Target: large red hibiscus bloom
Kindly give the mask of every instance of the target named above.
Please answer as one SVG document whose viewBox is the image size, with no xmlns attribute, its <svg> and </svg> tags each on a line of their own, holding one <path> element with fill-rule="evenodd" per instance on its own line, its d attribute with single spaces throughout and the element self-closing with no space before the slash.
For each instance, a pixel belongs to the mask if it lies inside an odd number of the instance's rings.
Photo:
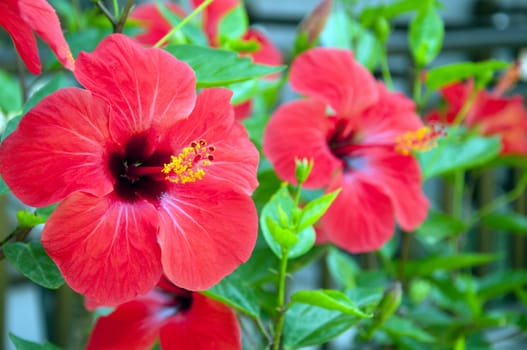
<svg viewBox="0 0 527 350">
<path fill-rule="evenodd" d="M 328 192 L 342 187 L 341 192 L 321 221 L 320 228 L 322 235 L 337 245 L 351 252 L 363 252 L 377 249 L 393 235 L 395 219 L 403 229 L 409 231 L 414 229 L 425 219 L 429 203 L 421 189 L 421 178 L 418 163 L 413 157 L 400 154 L 395 151 L 397 135 L 418 129 L 423 125 L 414 111 L 414 104 L 401 94 L 389 92 L 382 84 L 375 81 L 371 74 L 357 63 L 349 51 L 327 48 L 315 48 L 302 54 L 293 62 L 291 72 L 291 84 L 293 89 L 310 97 L 284 104 L 274 113 L 265 131 L 263 145 L 264 153 L 272 163 L 281 178 L 290 182 L 295 182 L 295 157 L 314 159 L 314 169 L 304 185 L 309 188 L 324 187 Z"/>
<path fill-rule="evenodd" d="M 98 319 L 91 334 L 87 350 L 144 350 L 151 349 L 157 338 L 160 337 L 160 345 L 163 350 L 178 349 L 208 350 L 234 350 L 241 349 L 241 338 L 239 325 L 235 313 L 226 306 L 199 293 L 189 291 L 176 287 L 163 277 L 155 289 L 143 296 L 119 306 L 109 315 Z"/>
<path fill-rule="evenodd" d="M 32 206 L 44 206 L 62 200 L 44 227 L 42 240 L 45 248 L 73 289 L 102 304 L 118 304 L 150 291 L 164 272 L 173 283 L 185 289 L 200 290 L 212 286 L 250 256 L 257 235 L 257 216 L 250 195 L 257 185 L 256 174 L 259 154 L 250 142 L 242 125 L 235 121 L 230 103 L 231 92 L 225 89 L 203 89 L 196 99 L 194 73 L 187 65 L 160 49 L 144 48 L 127 36 L 116 34 L 104 39 L 93 53 L 81 53 L 76 64 L 75 77 L 87 89 L 67 88 L 48 96 L 22 119 L 17 130 L 4 141 L 0 149 L 0 173 L 13 192 L 25 203 Z"/>
<path fill-rule="evenodd" d="M 505 155 L 508 154 L 527 154 L 527 111 L 525 108 L 523 98 L 518 95 L 511 97 L 504 97 L 499 94 L 483 90 L 477 92 L 473 102 L 465 117 L 464 122 L 469 128 L 476 128 L 484 135 L 488 136 L 499 135 L 501 139 L 502 146 L 501 153 Z M 446 105 L 444 110 L 433 110 L 426 118 L 431 121 L 437 121 L 446 124 L 452 124 L 466 102 L 473 93 L 475 88 L 472 79 L 465 82 L 456 82 L 446 86 L 439 91 L 445 101 Z"/>
<path fill-rule="evenodd" d="M 33 31 L 37 33 L 51 48 L 61 63 L 68 69 L 73 70 L 74 66 L 74 61 L 68 45 L 64 38 L 58 17 L 51 5 L 44 0 L 0 0 L 0 25 L 9 33 L 20 56 L 31 73 L 38 74 L 42 71 L 38 51 L 37 42 L 35 37 Z"/>
</svg>

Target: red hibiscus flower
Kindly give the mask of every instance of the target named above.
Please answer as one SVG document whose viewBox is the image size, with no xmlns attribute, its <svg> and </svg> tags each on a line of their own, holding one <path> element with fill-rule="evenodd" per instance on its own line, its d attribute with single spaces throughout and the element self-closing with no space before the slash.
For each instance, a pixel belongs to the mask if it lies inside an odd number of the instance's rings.
<svg viewBox="0 0 527 350">
<path fill-rule="evenodd" d="M 62 89 L 49 96 L 23 117 L 17 129 L 0 146 L 0 173 L 13 192 L 26 204 L 38 207 L 61 201 L 44 228 L 42 240 L 45 248 L 73 289 L 101 304 L 109 305 L 121 303 L 151 290 L 164 272 L 173 283 L 188 290 L 200 290 L 208 288 L 249 258 L 257 236 L 257 215 L 250 195 L 257 185 L 256 174 L 258 155 L 241 124 L 235 121 L 230 103 L 231 92 L 225 89 L 203 89 L 196 99 L 194 74 L 189 66 L 160 49 L 144 48 L 127 36 L 116 34 L 104 39 L 92 54 L 82 52 L 76 62 L 75 77 L 86 89 L 72 88 Z"/>
<path fill-rule="evenodd" d="M 235 313 L 226 306 L 199 293 L 192 292 L 176 287 L 163 277 L 155 289 L 146 295 L 119 306 L 109 315 L 98 319 L 92 332 L 87 346 L 87 350 L 121 349 L 126 350 L 145 350 L 150 349 L 159 337 L 162 350 L 179 349 L 208 350 L 232 350 L 241 349 L 241 338 L 239 325 Z"/>
<path fill-rule="evenodd" d="M 469 128 L 477 128 L 482 134 L 488 136 L 500 135 L 502 146 L 501 153 L 505 155 L 508 154 L 527 154 L 527 112 L 525 108 L 523 98 L 519 95 L 511 97 L 503 97 L 485 90 L 480 90 L 476 95 L 474 101 L 465 117 L 464 122 Z M 440 122 L 446 124 L 452 124 L 467 100 L 473 93 L 475 87 L 473 81 L 470 80 L 464 83 L 460 82 L 450 84 L 439 91 L 446 103 L 446 107 L 443 111 L 438 110 L 434 110 L 427 116 L 427 120 Z"/>
<path fill-rule="evenodd" d="M 136 6 L 130 14 L 129 18 L 137 21 L 140 26 L 144 31 L 141 33 L 136 35 L 135 38 L 141 43 L 145 45 L 152 46 L 156 44 L 160 40 L 172 29 L 172 24 L 163 16 L 156 3 L 144 3 Z M 166 3 L 165 6 L 175 15 L 182 18 L 185 16 L 185 11 L 179 5 L 172 3 Z"/>
<path fill-rule="evenodd" d="M 74 60 L 68 45 L 62 33 L 59 20 L 53 8 L 44 0 L 0 0 L 0 25 L 9 33 L 18 52 L 30 72 L 34 74 L 40 74 L 41 68 L 37 44 L 33 31 L 37 33 L 42 40 L 48 44 L 55 54 L 60 62 L 68 69 L 73 70 L 74 66 Z"/>
<path fill-rule="evenodd" d="M 293 62 L 291 70 L 291 84 L 293 89 L 310 97 L 284 104 L 274 113 L 264 133 L 263 149 L 280 178 L 295 183 L 295 157 L 314 159 L 313 171 L 304 185 L 309 188 L 325 187 L 326 191 L 342 190 L 319 224 L 322 235 L 340 247 L 351 252 L 363 252 L 378 249 L 393 235 L 395 219 L 403 229 L 409 231 L 414 229 L 425 219 L 429 204 L 421 189 L 421 178 L 418 163 L 413 157 L 403 155 L 395 151 L 397 136 L 420 128 L 423 124 L 414 112 L 414 104 L 401 94 L 389 92 L 382 84 L 375 81 L 371 74 L 357 63 L 350 52 L 338 49 L 316 48 L 302 54 Z"/>
</svg>

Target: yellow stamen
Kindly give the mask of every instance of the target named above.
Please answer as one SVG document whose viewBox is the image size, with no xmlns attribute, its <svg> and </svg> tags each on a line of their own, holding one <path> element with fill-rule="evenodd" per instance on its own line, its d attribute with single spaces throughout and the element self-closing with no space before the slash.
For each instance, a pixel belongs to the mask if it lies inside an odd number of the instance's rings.
<svg viewBox="0 0 527 350">
<path fill-rule="evenodd" d="M 210 145 L 204 140 L 194 141 L 188 146 L 184 148 L 177 156 L 171 156 L 171 162 L 163 165 L 162 173 L 166 175 L 165 179 L 176 184 L 183 184 L 191 182 L 195 182 L 203 179 L 206 174 L 203 167 L 209 166 L 214 159 L 213 154 L 215 150 L 214 146 Z"/>
<path fill-rule="evenodd" d="M 421 152 L 430 150 L 437 145 L 437 139 L 446 134 L 443 127 L 438 124 L 431 124 L 431 125 L 422 127 L 414 131 L 409 131 L 396 137 L 395 142 L 396 142 L 395 151 L 404 155 L 408 155 L 414 152 Z"/>
</svg>

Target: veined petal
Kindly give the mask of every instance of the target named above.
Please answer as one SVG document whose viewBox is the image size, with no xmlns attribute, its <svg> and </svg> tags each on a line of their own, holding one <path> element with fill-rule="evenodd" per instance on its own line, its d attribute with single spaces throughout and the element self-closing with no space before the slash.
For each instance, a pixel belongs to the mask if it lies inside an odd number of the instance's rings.
<svg viewBox="0 0 527 350">
<path fill-rule="evenodd" d="M 156 209 L 146 201 L 124 202 L 117 201 L 110 196 L 101 198 L 78 192 L 65 199 L 52 214 L 44 228 L 42 239 L 43 246 L 57 265 L 70 287 L 101 305 L 116 305 L 130 300 L 139 295 L 145 294 L 155 286 L 162 273 L 160 254 L 160 249 L 156 241 L 156 237 L 158 221 Z"/>
<path fill-rule="evenodd" d="M 253 202 L 249 196 L 218 185 L 205 177 L 204 180 L 175 187 L 172 193 L 167 194 L 160 202 L 159 213 L 160 218 L 159 243 L 161 247 L 163 268 L 166 275 L 175 285 L 188 290 L 204 290 L 215 284 L 249 258 L 254 247 L 257 234 L 257 215 Z"/>
<path fill-rule="evenodd" d="M 21 16 L 42 39 L 42 40 L 48 44 L 59 60 L 67 69 L 74 71 L 74 60 L 71 52 L 62 32 L 58 16 L 52 6 L 46 0 L 18 0 L 18 4 Z"/>
<path fill-rule="evenodd" d="M 33 74 L 40 74 L 41 68 L 40 59 L 39 59 L 37 42 L 30 26 L 26 24 L 22 18 L 6 4 L 0 3 L 0 26 L 4 28 L 10 35 L 18 53 L 30 72 Z"/>
<path fill-rule="evenodd" d="M 113 34 L 104 39 L 97 47 L 93 53 L 80 52 L 76 65 L 75 75 L 79 82 L 89 90 L 106 99 L 117 112 L 110 121 L 110 129 L 113 136 L 118 142 L 123 143 L 133 134 L 138 134 L 152 127 L 163 129 L 188 116 L 194 106 L 195 100 L 195 75 L 191 68 L 185 63 L 178 60 L 163 50 L 154 48 L 144 48 L 132 39 L 122 34 Z"/>
<path fill-rule="evenodd" d="M 332 154 L 328 144 L 328 134 L 332 126 L 326 115 L 324 104 L 315 100 L 298 100 L 281 105 L 273 114 L 264 132 L 263 143 L 263 152 L 273 165 L 280 178 L 291 183 L 296 183 L 295 174 L 295 158 L 308 158 L 314 160 L 314 167 L 305 184 L 307 188 L 317 188 L 327 185 L 338 170 L 342 168 L 342 162 Z"/>
<path fill-rule="evenodd" d="M 361 170 L 367 177 L 367 181 L 381 189 L 390 198 L 397 221 L 402 229 L 406 231 L 411 231 L 418 227 L 426 218 L 429 206 L 429 202 L 422 190 L 422 183 L 420 169 L 417 160 L 413 157 L 399 154 L 390 150 L 382 149 L 369 149 L 365 158 L 367 158 L 367 165 Z"/>
<path fill-rule="evenodd" d="M 177 350 L 182 349 L 205 350 L 237 350 L 242 348 L 240 328 L 235 313 L 225 305 L 204 296 L 198 293 L 193 293 L 193 300 L 189 309 L 173 317 L 162 327 L 160 337 L 162 350 Z"/>
<path fill-rule="evenodd" d="M 205 169 L 206 177 L 218 182 L 218 186 L 224 186 L 251 194 L 258 185 L 256 175 L 259 157 L 258 152 L 250 141 L 244 128 L 234 117 L 233 107 L 230 103 L 232 92 L 226 89 L 216 88 L 202 90 L 197 99 L 195 108 L 188 118 L 177 123 L 167 132 L 169 147 L 177 152 L 186 147 L 193 141 L 197 141 L 202 139 L 215 148 L 213 161 Z"/>
<path fill-rule="evenodd" d="M 378 186 L 370 184 L 365 175 L 358 172 L 354 172 L 335 179 L 328 188 L 328 192 L 342 187 L 342 190 L 321 220 L 321 229 L 328 240 L 341 248 L 353 253 L 367 252 L 377 250 L 392 237 L 395 227 L 394 211 L 390 199 Z"/>
<path fill-rule="evenodd" d="M 315 97 L 329 104 L 337 114 L 352 118 L 373 104 L 377 103 L 378 95 L 376 83 L 373 76 L 353 58 L 353 54 L 347 50 L 332 48 L 325 48 L 319 47 L 307 51 L 298 56 L 292 63 L 290 79 L 292 88 L 298 92 L 311 97 Z"/>
<path fill-rule="evenodd" d="M 137 21 L 144 30 L 144 32 L 134 36 L 139 42 L 145 45 L 154 45 L 167 34 L 172 28 L 171 23 L 163 16 L 156 3 L 144 3 L 136 6 L 130 14 L 129 18 Z M 185 12 L 179 5 L 172 3 L 165 3 L 164 5 L 177 16 L 182 18 L 185 16 Z"/>
<path fill-rule="evenodd" d="M 146 296 L 120 305 L 109 315 L 98 318 L 90 337 L 86 350 L 118 350 L 122 349 L 131 350 L 147 350 L 152 348 L 159 334 L 160 329 L 165 320 L 161 315 L 164 307 L 163 302 L 163 294 L 156 292 L 151 292 Z"/>
<path fill-rule="evenodd" d="M 112 191 L 112 181 L 107 169 L 105 149 L 109 139 L 108 122 L 110 110 L 105 101 L 93 96 L 90 92 L 76 88 L 66 88 L 49 95 L 23 117 L 17 129 L 5 139 L 0 148 L 0 173 L 15 195 L 25 203 L 32 206 L 45 206 L 61 200 L 73 192 L 82 191 L 101 196 Z"/>
<path fill-rule="evenodd" d="M 214 0 L 204 9 L 203 14 L 203 26 L 206 34 L 209 40 L 209 43 L 213 46 L 219 46 L 219 27 L 221 19 L 231 10 L 240 3 L 240 0 Z M 204 0 L 192 0 L 192 3 L 195 8 L 205 1 Z"/>
</svg>

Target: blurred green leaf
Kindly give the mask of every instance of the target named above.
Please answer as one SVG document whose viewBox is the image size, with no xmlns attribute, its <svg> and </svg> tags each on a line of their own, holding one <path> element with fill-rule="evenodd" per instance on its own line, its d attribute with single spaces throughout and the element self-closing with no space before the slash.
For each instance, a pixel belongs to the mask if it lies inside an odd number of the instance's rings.
<svg viewBox="0 0 527 350">
<path fill-rule="evenodd" d="M 0 175 L 0 196 L 9 192 L 10 191 L 7 185 L 4 181 L 2 177 Z"/>
<path fill-rule="evenodd" d="M 227 42 L 232 39 L 237 39 L 243 36 L 247 32 L 249 20 L 244 6 L 243 2 L 241 2 L 231 9 L 220 19 L 218 27 L 218 32 L 220 43 Z"/>
<path fill-rule="evenodd" d="M 476 80 L 485 78 L 490 74 L 492 74 L 496 71 L 507 68 L 510 64 L 509 62 L 496 60 L 487 60 L 475 63 L 473 62 L 466 62 L 458 63 L 437 67 L 429 70 L 426 75 L 426 85 L 431 90 L 436 90 L 452 83 L 462 81 L 473 76 Z"/>
<path fill-rule="evenodd" d="M 291 303 L 302 303 L 320 307 L 329 310 L 333 310 L 363 318 L 369 318 L 373 316 L 372 314 L 368 314 L 359 309 L 347 295 L 337 290 L 302 290 L 294 293 L 291 297 Z"/>
<path fill-rule="evenodd" d="M 180 29 L 180 33 L 185 36 L 184 42 L 186 40 L 193 44 L 204 45 L 204 46 L 208 45 L 208 40 L 206 36 L 203 32 L 198 26 L 191 22 L 186 24 Z M 156 0 L 156 3 L 161 13 L 166 20 L 174 27 L 178 26 L 182 20 L 182 18 L 172 11 L 170 9 L 166 4 L 159 0 Z"/>
<path fill-rule="evenodd" d="M 443 21 L 437 10 L 435 1 L 427 0 L 423 4 L 416 15 L 410 23 L 409 34 L 409 40 L 411 52 L 418 67 L 424 67 L 431 63 L 440 51 L 442 46 L 444 34 L 444 26 Z"/>
<path fill-rule="evenodd" d="M 334 247 L 331 247 L 327 256 L 327 265 L 330 273 L 335 280 L 339 283 L 343 285 L 345 289 L 356 287 L 355 276 L 359 269 L 359 267 L 355 261 L 346 253 Z"/>
<path fill-rule="evenodd" d="M 4 111 L 6 114 L 10 112 L 13 113 L 20 113 L 22 108 L 22 98 L 21 87 L 19 81 L 14 76 L 10 75 L 2 70 L 0 70 L 0 110 Z"/>
<path fill-rule="evenodd" d="M 35 212 L 38 216 L 47 220 L 49 217 L 53 212 L 57 206 L 59 204 L 55 204 L 48 206 L 44 207 L 36 208 Z"/>
<path fill-rule="evenodd" d="M 434 256 L 423 259 L 406 261 L 404 275 L 408 277 L 428 276 L 432 274 L 436 271 L 447 270 L 452 270 L 486 264 L 494 261 L 498 259 L 499 255 L 489 254 L 467 253 L 461 253 L 454 255 L 438 256 Z"/>
<path fill-rule="evenodd" d="M 213 287 L 201 293 L 220 301 L 256 319 L 260 318 L 260 310 L 257 298 L 250 286 L 245 283 L 244 281 L 232 276 L 228 276 Z"/>
<path fill-rule="evenodd" d="M 165 49 L 179 59 L 189 64 L 196 73 L 197 87 L 204 87 L 225 86 L 229 84 L 240 82 L 278 72 L 285 68 L 282 66 L 271 66 L 256 64 L 248 57 L 240 57 L 236 52 L 194 45 L 172 45 L 165 48 Z"/>
<path fill-rule="evenodd" d="M 518 288 L 522 288 L 527 285 L 527 271 L 523 270 L 512 271 L 510 270 L 507 271 L 503 270 L 496 273 L 494 273 L 486 277 L 481 280 L 477 289 L 477 293 L 480 298 L 486 300 L 512 292 Z"/>
<path fill-rule="evenodd" d="M 348 329 L 358 323 L 362 319 L 352 315 L 343 313 L 339 311 L 329 310 L 315 306 L 306 304 L 294 304 L 286 311 L 284 324 L 283 343 L 285 349 L 295 349 L 301 347 L 318 345 L 327 342 Z"/>
<path fill-rule="evenodd" d="M 406 337 L 411 338 L 417 340 L 421 342 L 429 343 L 433 343 L 435 339 L 432 335 L 422 329 L 416 324 L 412 320 L 394 315 L 388 319 L 381 328 L 393 337 L 399 338 L 400 337 Z"/>
<path fill-rule="evenodd" d="M 16 350 L 59 350 L 61 349 L 48 342 L 43 343 L 45 344 L 40 344 L 22 339 L 15 335 L 11 333 L 9 333 L 9 337 L 11 341 L 15 347 Z"/>
<path fill-rule="evenodd" d="M 466 224 L 460 220 L 450 215 L 434 210 L 430 210 L 426 220 L 416 229 L 416 233 L 420 239 L 429 244 L 435 244 L 446 238 L 454 236 L 464 232 L 467 228 Z"/>
<path fill-rule="evenodd" d="M 352 48 L 352 39 L 351 35 L 352 31 L 352 23 L 350 18 L 342 8 L 338 2 L 334 6 L 327 23 L 321 33 L 320 38 L 321 43 L 325 46 L 334 47 L 351 50 Z"/>
<path fill-rule="evenodd" d="M 418 159 L 421 165 L 422 173 L 425 179 L 440 175 L 444 175 L 456 171 L 469 169 L 483 165 L 499 155 L 501 148 L 501 142 L 499 137 L 484 137 L 469 133 L 461 126 L 456 128 L 449 128 L 445 137 L 439 140 L 438 145 L 430 150 L 425 152 L 421 152 L 417 154 Z"/>
<path fill-rule="evenodd" d="M 381 58 L 381 55 L 385 54 L 381 43 L 374 33 L 363 27 L 358 22 L 350 22 L 352 33 L 353 52 L 356 59 L 364 66 L 371 71 L 375 69 Z"/>
<path fill-rule="evenodd" d="M 3 251 L 7 260 L 20 272 L 25 276 L 34 282 L 48 289 L 58 289 L 64 282 L 62 275 L 52 260 L 51 260 L 42 246 L 40 242 L 31 242 L 27 243 L 17 242 L 4 244 Z"/>
<path fill-rule="evenodd" d="M 482 221 L 483 225 L 493 229 L 499 230 L 503 230 L 511 233 L 522 234 L 527 234 L 527 216 L 517 213 L 508 212 L 510 213 L 494 213 L 483 217 Z"/>
</svg>

